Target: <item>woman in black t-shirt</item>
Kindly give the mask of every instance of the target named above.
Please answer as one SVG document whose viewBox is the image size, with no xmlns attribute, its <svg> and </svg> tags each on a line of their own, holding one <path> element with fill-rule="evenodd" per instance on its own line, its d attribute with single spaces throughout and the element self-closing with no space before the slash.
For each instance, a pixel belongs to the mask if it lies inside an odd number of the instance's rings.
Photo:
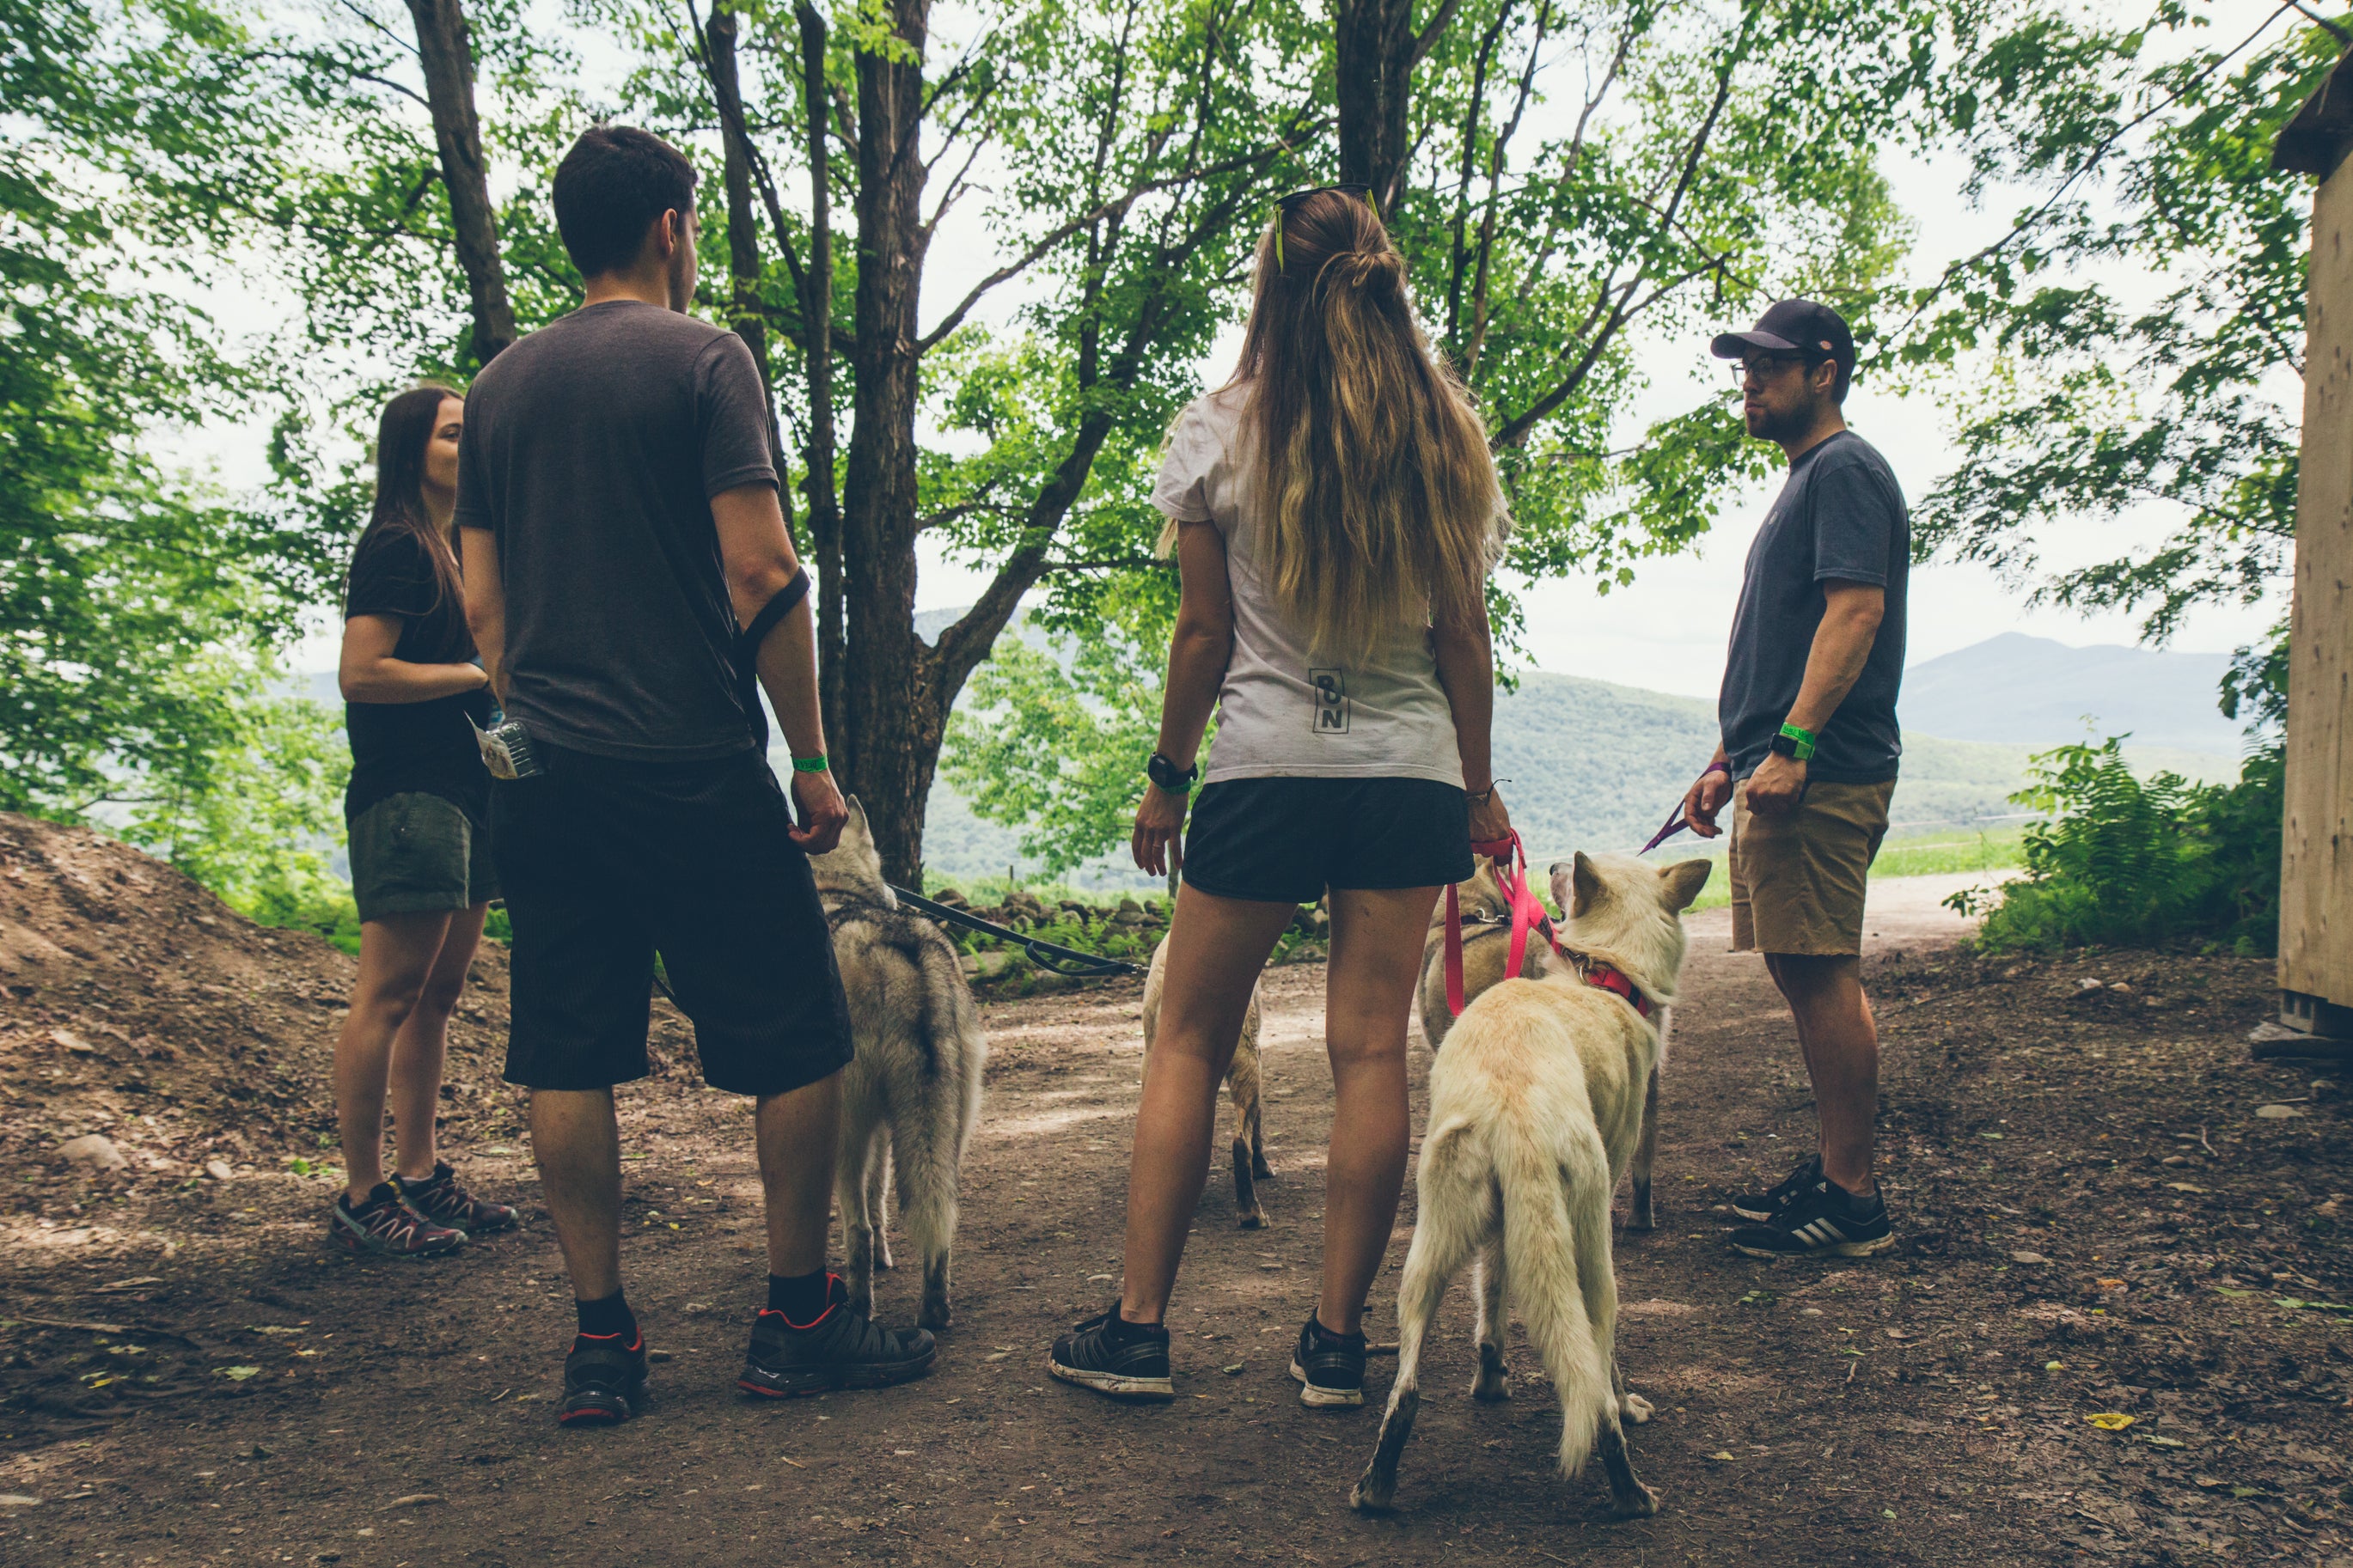
<svg viewBox="0 0 2353 1568">
<path fill-rule="evenodd" d="M 512 1227 L 514 1210 L 472 1197 L 437 1154 L 435 1131 L 449 1017 L 461 993 L 495 888 L 487 828 L 490 782 L 473 735 L 491 716 L 486 679 L 467 626 L 450 532 L 464 402 L 448 389 L 426 384 L 392 398 L 379 422 L 374 514 L 353 550 L 339 674 L 353 763 L 345 805 L 353 888 L 363 929 L 358 981 L 336 1050 L 336 1098 L 348 1184 L 331 1217 L 331 1234 L 351 1250 L 406 1257 L 448 1252 L 473 1235 Z M 382 1160 L 383 1123 L 388 1088 L 396 1123 L 396 1170 L 386 1181 Z"/>
</svg>

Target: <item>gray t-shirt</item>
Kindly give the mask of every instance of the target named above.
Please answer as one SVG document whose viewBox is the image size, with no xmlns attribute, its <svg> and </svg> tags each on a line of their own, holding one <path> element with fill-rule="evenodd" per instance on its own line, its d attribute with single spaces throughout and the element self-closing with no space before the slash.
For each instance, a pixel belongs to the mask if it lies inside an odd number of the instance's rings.
<svg viewBox="0 0 2353 1568">
<path fill-rule="evenodd" d="M 504 586 L 506 711 L 556 745 L 603 756 L 649 761 L 701 761 L 751 749 L 754 737 L 739 699 L 731 658 L 737 629 L 708 498 L 729 489 L 777 480 L 762 382 L 745 343 L 731 331 L 644 302 L 618 300 L 584 307 L 521 339 L 484 369 L 468 392 L 455 522 L 493 531 Z"/>
<path fill-rule="evenodd" d="M 1808 778 L 1831 783 L 1876 783 L 1896 778 L 1902 747 L 1896 708 L 1905 657 L 1909 545 L 1908 513 L 1900 487 L 1885 459 L 1862 437 L 1846 430 L 1800 454 L 1751 545 L 1718 706 L 1722 738 L 1736 780 L 1745 778 L 1761 763 L 1799 694 L 1811 647 L 1826 605 L 1822 583 L 1834 580 L 1883 586 L 1884 612 L 1865 666 L 1846 698 L 1820 731 Z"/>
<path fill-rule="evenodd" d="M 1367 658 L 1351 664 L 1313 652 L 1303 628 L 1293 625 L 1274 600 L 1267 578 L 1264 533 L 1244 418 L 1246 394 L 1229 387 L 1198 399 L 1184 409 L 1170 428 L 1152 504 L 1173 522 L 1212 522 L 1224 537 L 1233 618 L 1232 648 L 1219 695 L 1218 727 L 1204 773 L 1204 784 L 1267 776 L 1409 777 L 1464 785 L 1451 706 L 1440 681 L 1428 617 L 1393 628 Z"/>
</svg>

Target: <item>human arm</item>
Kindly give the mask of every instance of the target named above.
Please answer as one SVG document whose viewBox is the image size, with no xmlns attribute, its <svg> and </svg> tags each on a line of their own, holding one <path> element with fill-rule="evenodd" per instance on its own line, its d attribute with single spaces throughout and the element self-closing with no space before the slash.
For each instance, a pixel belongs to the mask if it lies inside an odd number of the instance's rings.
<svg viewBox="0 0 2353 1568">
<path fill-rule="evenodd" d="M 427 664 L 399 659 L 395 655 L 404 626 L 404 617 L 391 614 L 361 614 L 347 618 L 339 658 L 338 682 L 341 693 L 347 701 L 383 704 L 415 704 L 480 689 L 489 679 L 484 669 L 471 663 Z"/>
<path fill-rule="evenodd" d="M 1432 640 L 1438 677 L 1451 707 L 1465 786 L 1471 796 L 1470 835 L 1474 843 L 1508 839 L 1512 831 L 1508 813 L 1495 789 L 1492 768 L 1492 732 L 1494 678 L 1491 632 L 1482 605 L 1468 614 L 1439 616 L 1432 627 Z"/>
<path fill-rule="evenodd" d="M 1822 584 L 1826 605 L 1812 641 L 1800 689 L 1784 722 L 1816 734 L 1829 722 L 1859 678 L 1873 649 L 1884 610 L 1884 590 L 1880 584 L 1827 579 Z M 1746 803 L 1750 810 L 1770 814 L 1795 810 L 1803 794 L 1809 764 L 1773 752 L 1747 780 Z"/>
<path fill-rule="evenodd" d="M 759 481 L 723 491 L 710 500 L 733 609 L 739 626 L 748 626 L 775 596 L 792 583 L 801 569 L 785 524 L 775 484 Z M 805 595 L 766 635 L 755 653 L 755 668 L 791 753 L 795 759 L 823 757 L 826 745 L 818 685 L 815 627 L 810 596 Z M 830 772 L 806 773 L 795 768 L 790 786 L 801 820 L 791 837 L 811 855 L 823 855 L 837 846 L 849 814 Z"/>
<path fill-rule="evenodd" d="M 1231 654 L 1233 618 L 1224 535 L 1207 521 L 1178 523 L 1176 553 L 1181 583 L 1180 602 L 1170 647 L 1157 750 L 1181 771 L 1193 766 Z M 1181 867 L 1182 852 L 1178 838 L 1189 797 L 1147 782 L 1134 821 L 1131 847 L 1138 868 L 1166 877 L 1172 862 Z"/>
<path fill-rule="evenodd" d="M 506 697 L 503 661 L 504 609 L 502 579 L 493 533 L 485 528 L 463 527 L 459 530 L 466 619 L 494 697 L 503 705 Z"/>
</svg>

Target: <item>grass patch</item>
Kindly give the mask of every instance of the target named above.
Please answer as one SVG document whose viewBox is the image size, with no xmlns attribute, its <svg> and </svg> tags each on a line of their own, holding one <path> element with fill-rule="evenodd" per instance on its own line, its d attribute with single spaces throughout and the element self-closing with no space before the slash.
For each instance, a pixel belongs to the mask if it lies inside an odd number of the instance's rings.
<svg viewBox="0 0 2353 1568">
<path fill-rule="evenodd" d="M 2019 823 L 1973 834 L 1940 832 L 1884 843 L 1870 872 L 1873 880 L 2019 869 L 2025 865 L 2024 825 Z M 1692 909 L 1701 910 L 1728 907 L 1730 900 L 1729 879 L 1720 851 L 1710 856 L 1718 865 Z"/>
</svg>

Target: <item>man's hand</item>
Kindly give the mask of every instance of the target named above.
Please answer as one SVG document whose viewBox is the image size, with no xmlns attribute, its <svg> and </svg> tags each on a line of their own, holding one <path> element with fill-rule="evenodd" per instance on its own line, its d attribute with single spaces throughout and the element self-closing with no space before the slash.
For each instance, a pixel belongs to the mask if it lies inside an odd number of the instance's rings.
<svg viewBox="0 0 2353 1568">
<path fill-rule="evenodd" d="M 1727 768 L 1720 763 L 1710 766 L 1690 787 L 1683 801 L 1683 812 L 1692 831 L 1701 838 L 1714 838 L 1723 831 L 1717 825 L 1717 817 L 1733 793 L 1733 784 Z"/>
<path fill-rule="evenodd" d="M 1803 795 L 1808 775 L 1808 765 L 1778 752 L 1771 752 L 1746 782 L 1746 803 L 1748 810 L 1759 815 L 1778 816 L 1796 813 Z"/>
<path fill-rule="evenodd" d="M 836 848 L 848 820 L 848 809 L 830 773 L 794 772 L 790 787 L 797 810 L 799 825 L 789 831 L 789 837 L 811 857 L 821 856 Z"/>
<path fill-rule="evenodd" d="M 1133 856 L 1137 868 L 1156 876 L 1166 877 L 1172 865 L 1181 868 L 1181 841 L 1179 837 L 1187 807 L 1187 795 L 1168 792 L 1149 782 L 1137 809 L 1132 838 Z"/>
</svg>

